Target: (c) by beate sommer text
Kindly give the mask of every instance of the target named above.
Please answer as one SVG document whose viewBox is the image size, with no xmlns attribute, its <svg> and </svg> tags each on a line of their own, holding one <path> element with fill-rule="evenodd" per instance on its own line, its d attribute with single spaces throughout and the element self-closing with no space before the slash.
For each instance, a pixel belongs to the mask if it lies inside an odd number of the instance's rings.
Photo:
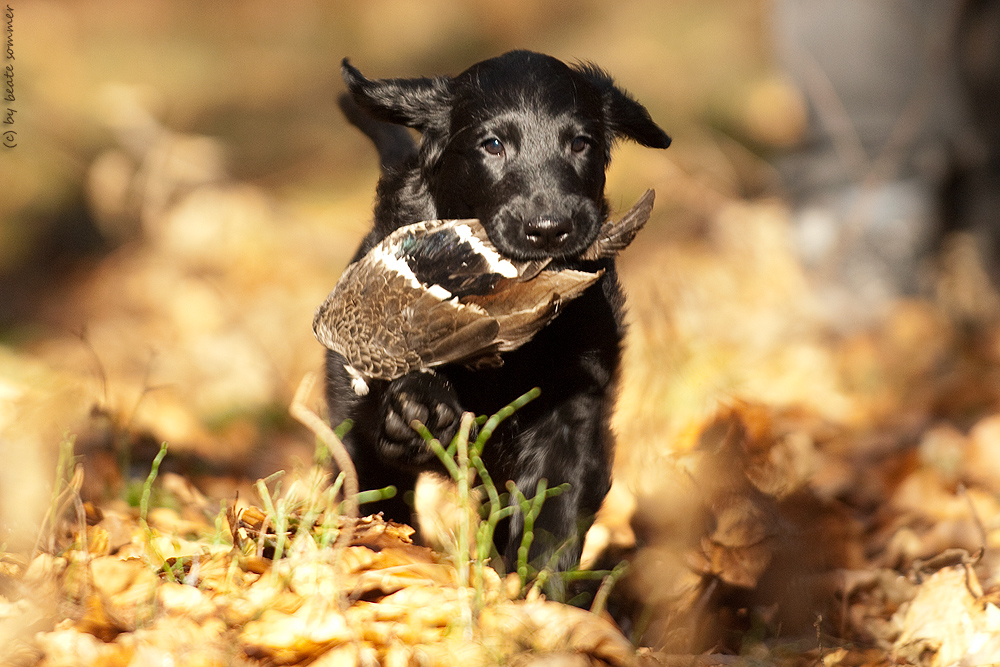
<svg viewBox="0 0 1000 667">
<path fill-rule="evenodd" d="M 16 100 L 14 84 L 14 64 L 15 60 L 14 41 L 14 10 L 8 3 L 5 7 L 6 31 L 6 40 L 4 78 L 4 95 L 5 109 L 3 113 L 3 125 L 0 129 L 0 136 L 6 148 L 14 148 L 17 144 L 17 133 L 14 128 L 16 111 L 13 104 Z"/>
</svg>

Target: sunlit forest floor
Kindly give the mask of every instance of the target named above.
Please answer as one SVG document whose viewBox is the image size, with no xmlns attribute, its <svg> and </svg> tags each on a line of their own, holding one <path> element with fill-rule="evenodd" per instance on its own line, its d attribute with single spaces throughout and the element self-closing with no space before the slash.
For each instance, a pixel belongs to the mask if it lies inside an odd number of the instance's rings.
<svg viewBox="0 0 1000 667">
<path fill-rule="evenodd" d="M 769 158 L 793 145 L 802 132 L 802 107 L 769 63 L 766 4 L 754 2 L 582 3 L 573 18 L 546 3 L 343 3 L 286 8 L 256 2 L 212 8 L 163 2 L 103 2 L 15 4 L 19 146 L 0 156 L 0 474 L 0 665 L 684 664 L 967 665 L 1000 662 L 1000 301 L 965 236 L 947 239 L 919 297 L 900 298 L 858 326 L 847 327 L 796 259 L 790 240 L 791 210 Z M 544 599 L 530 582 L 469 566 L 446 522 L 427 521 L 426 547 L 415 545 L 410 529 L 371 518 L 345 529 L 314 436 L 287 412 L 302 376 L 322 368 L 322 347 L 312 338 L 311 319 L 368 226 L 378 166 L 373 149 L 340 118 L 334 102 L 343 55 L 375 77 L 455 73 L 473 62 L 518 45 L 599 63 L 648 107 L 676 144 L 663 154 L 622 144 L 608 175 L 608 198 L 620 213 L 648 187 L 658 192 L 654 217 L 618 262 L 630 303 L 616 430 L 615 486 L 588 538 L 585 565 L 613 571 L 595 613 Z M 318 389 L 304 404 L 322 415 Z"/>
</svg>

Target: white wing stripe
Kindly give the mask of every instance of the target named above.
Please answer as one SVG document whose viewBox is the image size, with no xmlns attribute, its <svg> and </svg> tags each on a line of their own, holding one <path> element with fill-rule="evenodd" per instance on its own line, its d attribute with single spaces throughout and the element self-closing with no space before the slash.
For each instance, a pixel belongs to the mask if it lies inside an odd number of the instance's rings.
<svg viewBox="0 0 1000 667">
<path fill-rule="evenodd" d="M 509 261 L 503 258 L 492 248 L 483 243 L 478 237 L 474 235 L 473 230 L 466 224 L 456 224 L 454 230 L 458 234 L 461 241 L 469 243 L 472 247 L 473 251 L 482 256 L 487 260 L 491 270 L 507 278 L 515 278 L 518 274 L 517 268 Z"/>
</svg>

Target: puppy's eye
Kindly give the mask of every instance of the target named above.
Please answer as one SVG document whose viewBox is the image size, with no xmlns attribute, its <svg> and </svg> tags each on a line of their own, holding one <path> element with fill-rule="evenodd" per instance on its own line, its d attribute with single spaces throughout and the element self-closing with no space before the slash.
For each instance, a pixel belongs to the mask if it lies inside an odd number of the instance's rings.
<svg viewBox="0 0 1000 667">
<path fill-rule="evenodd" d="M 481 144 L 482 147 L 488 154 L 499 157 L 505 155 L 505 148 L 502 142 L 496 138 L 490 138 Z"/>
<path fill-rule="evenodd" d="M 592 143 L 588 137 L 584 136 L 577 136 L 572 141 L 570 147 L 573 153 L 581 153 L 587 149 Z"/>
</svg>

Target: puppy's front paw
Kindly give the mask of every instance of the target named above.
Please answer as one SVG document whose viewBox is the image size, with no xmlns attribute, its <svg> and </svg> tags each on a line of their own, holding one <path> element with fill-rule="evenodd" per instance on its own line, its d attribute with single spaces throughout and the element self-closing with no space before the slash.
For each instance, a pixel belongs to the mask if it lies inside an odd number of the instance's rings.
<svg viewBox="0 0 1000 667">
<path fill-rule="evenodd" d="M 382 398 L 382 445 L 385 454 L 401 464 L 417 467 L 424 467 L 436 457 L 422 437 L 412 426 L 414 420 L 423 423 L 437 439 L 446 444 L 450 442 L 458 430 L 462 409 L 454 392 L 443 379 L 436 375 L 425 373 L 412 373 L 390 383 Z"/>
</svg>

